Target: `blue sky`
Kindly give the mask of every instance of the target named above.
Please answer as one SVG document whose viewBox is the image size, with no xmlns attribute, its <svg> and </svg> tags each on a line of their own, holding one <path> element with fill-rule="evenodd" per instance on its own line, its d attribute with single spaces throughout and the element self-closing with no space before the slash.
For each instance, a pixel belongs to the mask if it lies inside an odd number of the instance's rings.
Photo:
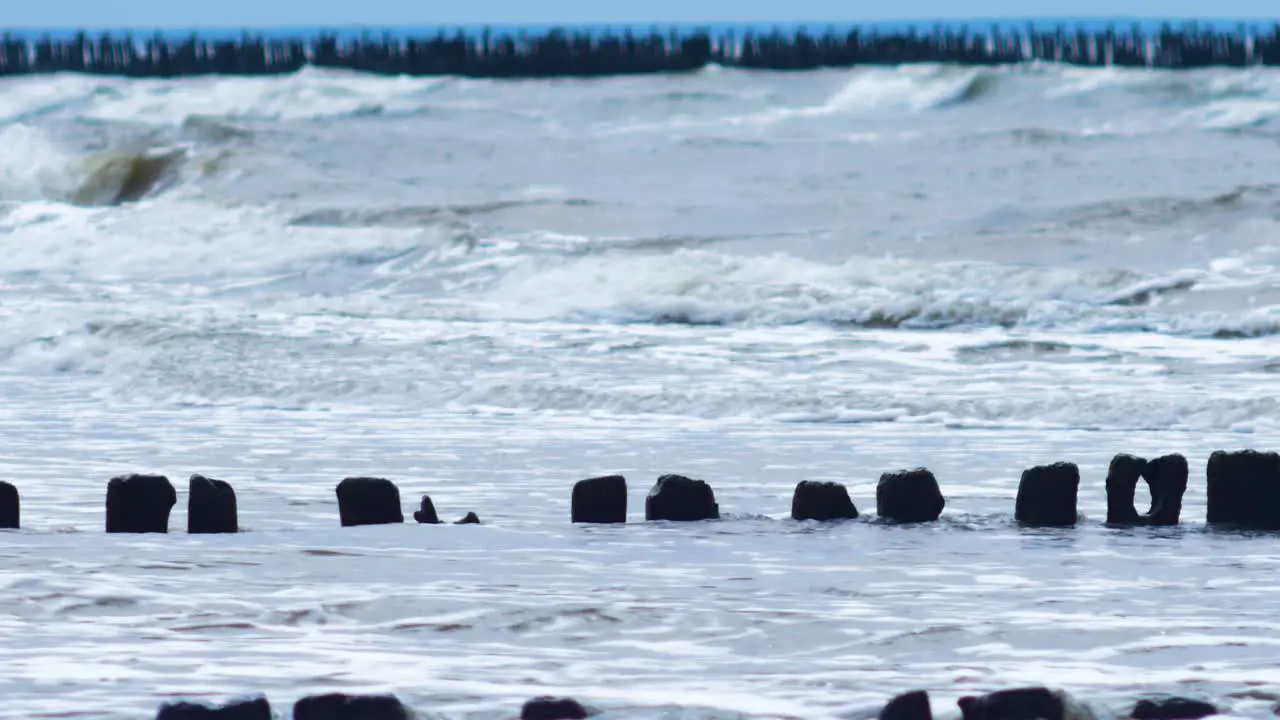
<svg viewBox="0 0 1280 720">
<path fill-rule="evenodd" d="M 628 23 L 774 22 L 1021 17 L 1149 17 L 1252 18 L 1277 17 L 1275 0 L 1055 0 L 895 0 L 891 2 L 860 0 L 651 0 L 640 2 L 601 0 L 0 0 L 5 6 L 0 22 L 12 28 L 123 27 L 256 27 L 290 25 L 393 25 L 557 23 L 576 24 Z"/>
</svg>

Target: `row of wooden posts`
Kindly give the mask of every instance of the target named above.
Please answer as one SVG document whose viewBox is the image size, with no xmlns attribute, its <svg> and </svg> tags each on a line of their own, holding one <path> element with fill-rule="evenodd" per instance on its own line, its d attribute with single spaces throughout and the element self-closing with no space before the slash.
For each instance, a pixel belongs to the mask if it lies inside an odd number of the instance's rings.
<svg viewBox="0 0 1280 720">
<path fill-rule="evenodd" d="M 1030 686 L 997 691 L 983 695 L 963 696 L 956 701 L 964 720 L 1089 720 L 1094 716 L 1080 702 L 1067 692 L 1042 686 Z M 352 695 L 333 693 L 302 698 L 293 705 L 292 720 L 411 720 L 415 715 L 395 695 Z M 273 720 L 272 707 L 266 698 L 259 697 L 216 706 L 184 702 L 166 703 L 160 707 L 155 720 Z M 1135 720 L 1197 720 L 1219 714 L 1220 710 L 1212 704 L 1196 698 L 1165 697 L 1139 699 L 1125 717 Z M 526 702 L 521 709 L 520 720 L 586 720 L 601 713 L 573 699 L 544 696 Z M 918 690 L 895 696 L 880 710 L 877 720 L 933 720 L 932 705 L 928 691 Z"/>
<path fill-rule="evenodd" d="M 293 704 L 291 717 L 295 720 L 413 720 L 415 714 L 394 695 L 351 695 L 340 692 L 302 697 Z M 256 697 L 216 706 L 181 701 L 166 703 L 159 708 L 155 720 L 275 720 L 271 705 L 266 697 Z M 584 720 L 598 714 L 597 710 L 585 706 L 573 699 L 544 696 L 527 701 L 521 709 L 520 720 Z"/>
<path fill-rule="evenodd" d="M 1207 524 L 1280 530 L 1280 454 L 1248 450 L 1237 452 L 1216 451 L 1207 462 Z M 1105 483 L 1109 525 L 1178 525 L 1189 475 L 1188 461 L 1180 453 L 1149 460 L 1122 453 L 1111 461 Z M 106 496 L 106 533 L 166 533 L 177 495 L 167 476 L 134 474 L 110 479 Z M 1079 521 L 1077 506 L 1080 472 L 1073 462 L 1028 468 L 1021 476 L 1015 503 L 1015 521 L 1029 527 L 1070 527 Z M 935 475 L 925 468 L 882 474 L 876 489 L 876 511 L 880 520 L 899 523 L 920 523 L 938 520 L 946 503 Z M 350 477 L 336 485 L 340 522 L 343 527 L 404 523 L 399 487 L 386 478 Z M 678 475 L 663 475 L 645 498 L 645 521 L 700 521 L 721 519 L 713 488 L 705 481 Z M 189 481 L 188 532 L 196 535 L 239 532 L 236 491 L 226 482 L 193 474 Z M 609 525 L 628 521 L 628 486 L 623 475 L 610 475 L 579 481 L 571 491 L 571 522 Z M 831 521 L 855 519 L 860 515 L 844 484 L 803 480 L 795 489 L 790 517 L 798 521 Z M 0 482 L 0 529 L 20 528 L 20 498 L 14 485 Z M 433 500 L 424 494 L 412 518 L 419 524 L 440 524 Z M 1149 510 L 1140 514 L 1133 504 L 1139 481 L 1147 482 L 1152 502 Z M 476 513 L 469 513 L 456 524 L 479 524 Z"/>
<path fill-rule="evenodd" d="M 56 72 L 73 72 L 140 77 L 173 77 L 203 75 L 266 75 L 292 73 L 308 65 L 394 75 L 450 75 L 499 78 L 599 76 L 692 71 L 714 64 L 729 67 L 791 71 L 833 67 L 931 62 L 971 65 L 993 65 L 1040 61 L 1078 65 L 1187 69 L 1218 66 L 1280 65 L 1280 24 L 1262 33 L 1243 26 L 1225 32 L 1189 23 L 1177 29 L 1168 24 L 1152 32 L 1136 25 L 1127 29 L 1007 28 L 975 29 L 939 26 L 890 30 L 874 27 L 830 28 L 820 34 L 803 29 L 783 31 L 680 29 L 643 32 L 554 28 L 543 32 L 486 29 L 478 33 L 439 30 L 434 36 L 405 37 L 389 33 L 343 38 L 327 32 L 310 38 L 245 35 L 238 38 L 166 37 L 159 34 L 140 40 L 130 35 L 113 34 L 29 37 L 7 32 L 0 41 L 0 76 Z"/>
</svg>

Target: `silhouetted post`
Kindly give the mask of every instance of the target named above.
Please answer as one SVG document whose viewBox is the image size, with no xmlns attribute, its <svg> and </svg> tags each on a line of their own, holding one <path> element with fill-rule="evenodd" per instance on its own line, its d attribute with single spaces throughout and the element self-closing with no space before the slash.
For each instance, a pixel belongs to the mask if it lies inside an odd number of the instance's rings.
<svg viewBox="0 0 1280 720">
<path fill-rule="evenodd" d="M 380 478 L 355 477 L 343 479 L 336 488 L 336 494 L 338 499 L 341 525 L 347 527 L 369 525 L 403 523 L 404 519 L 400 502 L 399 491 L 395 484 L 388 480 Z"/>
<path fill-rule="evenodd" d="M 651 521 L 667 520 L 672 521 L 695 521 L 719 519 L 720 515 L 712 488 L 704 481 L 677 475 L 664 475 L 659 478 L 646 499 L 646 520 Z"/>
<path fill-rule="evenodd" d="M 1023 472 L 1017 495 L 1015 518 L 1020 524 L 1035 527 L 1074 526 L 1077 521 L 1077 500 L 1080 477 L 1078 467 L 1071 463 L 1057 463 L 1052 465 L 1031 468 Z"/>
<path fill-rule="evenodd" d="M 799 521 L 806 520 L 826 521 L 856 519 L 859 514 L 849 495 L 847 488 L 843 484 L 832 482 L 801 481 L 794 490 L 792 505 L 792 518 Z"/>
<path fill-rule="evenodd" d="M 141 475 L 135 474 L 112 478 L 108 484 L 106 502 L 106 533 L 167 533 L 170 511 L 176 503 L 176 493 L 172 485 L 166 477 L 157 475 Z"/>
<path fill-rule="evenodd" d="M 20 499 L 18 490 L 15 486 L 7 482 L 0 481 L 0 529 L 20 529 Z"/>
<path fill-rule="evenodd" d="M 196 474 L 189 478 L 188 534 L 216 534 L 237 533 L 239 529 L 236 494 L 231 485 L 223 481 L 212 479 Z"/>
<path fill-rule="evenodd" d="M 578 481 L 573 488 L 571 503 L 571 522 L 603 524 L 612 523 L 625 523 L 627 514 L 627 486 L 625 478 L 619 474 Z"/>
<path fill-rule="evenodd" d="M 901 523 L 931 522 L 937 520 L 945 506 L 945 501 L 935 476 L 926 468 L 882 474 L 877 487 L 877 514 L 883 519 Z"/>
<path fill-rule="evenodd" d="M 1280 455 L 1247 450 L 1240 452 L 1219 451 L 1212 454 L 1207 464 L 1207 523 L 1212 524 L 1227 524 L 1260 529 L 1280 529 Z"/>
</svg>

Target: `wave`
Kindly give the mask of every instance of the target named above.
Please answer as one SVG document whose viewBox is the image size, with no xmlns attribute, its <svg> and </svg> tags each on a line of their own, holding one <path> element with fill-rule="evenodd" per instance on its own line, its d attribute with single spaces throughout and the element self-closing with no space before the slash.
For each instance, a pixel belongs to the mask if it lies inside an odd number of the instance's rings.
<svg viewBox="0 0 1280 720">
<path fill-rule="evenodd" d="M 1062 142 L 1103 136 L 1140 134 L 1192 126 L 1217 131 L 1267 126 L 1280 112 L 1280 72 L 1217 69 L 1179 74 L 1153 70 L 1106 68 L 1076 68 L 1041 64 L 996 68 L 979 68 L 922 64 L 842 70 L 843 83 L 818 104 L 775 106 L 754 113 L 723 118 L 673 121 L 671 127 L 766 124 L 786 120 L 823 118 L 849 114 L 939 111 L 996 101 L 1042 105 L 1047 101 L 1079 104 L 1088 109 L 1096 100 L 1095 95 L 1117 93 L 1127 100 L 1112 111 L 1105 127 L 1023 127 L 994 133 L 986 128 L 980 134 L 1001 136 L 1011 132 L 1015 140 L 1029 142 Z M 653 122 L 630 126 L 626 130 L 664 128 L 668 125 Z"/>
<path fill-rule="evenodd" d="M 1280 306 L 1251 307 L 1247 287 L 1238 287 L 1239 311 L 1177 312 L 1167 307 L 1168 298 L 1195 292 L 1210 271 L 1192 269 L 1152 276 L 1120 271 L 1082 271 L 973 262 L 932 263 L 898 259 L 857 257 L 836 265 L 808 261 L 786 255 L 739 256 L 703 249 L 683 249 L 663 255 L 603 254 L 582 257 L 550 265 L 532 264 L 508 274 L 480 303 L 488 316 L 508 319 L 703 325 L 791 325 L 815 323 L 868 328 L 940 329 L 957 327 L 1052 328 L 1080 331 L 1150 331 L 1205 336 L 1254 336 L 1280 333 Z M 1277 280 L 1265 275 L 1251 281 L 1263 284 Z"/>
<path fill-rule="evenodd" d="M 1066 97 L 1116 92 L 1159 102 L 1203 102 L 1265 96 L 1280 89 L 1280 76 L 1265 69 L 1249 69 L 1245 70 L 1216 68 L 1175 72 L 1140 68 L 1085 68 L 1057 67 L 1055 75 L 1055 83 L 1044 92 L 1049 97 Z"/>
<path fill-rule="evenodd" d="M 161 190 L 174 179 L 187 155 L 185 150 L 172 148 L 152 148 L 143 146 L 117 149 L 87 157 L 82 164 L 86 174 L 69 198 L 73 204 L 92 206 L 113 206 L 128 202 L 135 202 Z"/>
<path fill-rule="evenodd" d="M 1146 236 L 1157 242 L 1164 242 L 1171 236 L 1211 232 L 1224 253 L 1231 253 L 1236 249 L 1253 248 L 1261 257 L 1272 253 L 1266 247 L 1255 243 L 1257 239 L 1271 235 L 1276 227 L 1273 219 L 1280 210 L 1280 184 L 1262 183 L 1239 185 L 1231 189 L 1204 195 L 1137 196 L 1044 207 L 1013 206 L 997 208 L 963 224 L 958 232 L 973 232 L 996 248 L 1002 243 L 1024 243 L 1028 237 L 1049 237 L 1051 242 L 1066 235 L 1090 239 L 1089 246 L 1102 251 L 1101 242 L 1113 242 L 1125 236 Z M 1257 262 L 1270 266 L 1275 258 L 1260 258 Z"/>
<path fill-rule="evenodd" d="M 942 107 L 976 102 L 994 94 L 999 89 L 1002 76 L 995 71 L 985 70 L 974 73 L 950 93 L 934 98 L 933 107 Z"/>
<path fill-rule="evenodd" d="M 252 119 L 261 120 L 308 120 L 420 110 L 426 106 L 426 96 L 449 82 L 442 78 L 383 77 L 306 68 L 290 76 L 259 78 L 208 78 L 184 81 L 135 82 L 123 88 L 113 100 L 96 101 L 87 117 L 141 122 L 178 124 L 191 117 Z"/>
<path fill-rule="evenodd" d="M 964 138 L 968 141 L 1008 143 L 1014 145 L 1047 146 L 1072 145 L 1087 142 L 1112 139 L 1113 133 L 1029 127 L 1020 127 L 1011 129 L 983 130 Z"/>
<path fill-rule="evenodd" d="M 1187 110 L 1175 117 L 1174 125 L 1188 125 L 1211 130 L 1236 130 L 1269 126 L 1271 121 L 1280 115 L 1280 99 L 1231 99 L 1217 101 Z"/>
<path fill-rule="evenodd" d="M 48 200 L 83 206 L 112 206 L 138 201 L 164 191 L 177 182 L 189 156 L 187 148 L 138 142 L 128 143 L 102 151 L 78 155 L 62 148 L 50 141 L 45 132 L 17 123 L 0 129 L 0 200 Z"/>
<path fill-rule="evenodd" d="M 143 320 L 120 318 L 81 325 L 68 332 L 51 333 L 45 321 L 42 339 L 9 348 L 6 360 L 34 374 L 80 372 L 102 375 L 111 396 L 125 402 L 301 409 L 352 407 L 488 415 L 590 416 L 594 418 L 678 417 L 737 422 L 851 424 L 892 423 L 957 427 L 1182 428 L 1274 433 L 1280 400 L 1267 385 L 1188 385 L 1186 373 L 1203 372 L 1199 363 L 1241 363 L 1243 372 L 1268 373 L 1255 359 L 1268 348 L 1261 340 L 1234 351 L 1208 341 L 1199 346 L 1165 343 L 1147 336 L 1120 335 L 1091 342 L 1067 335 L 1057 340 L 1014 339 L 1002 332 L 946 332 L 907 340 L 892 332 L 853 338 L 821 331 L 781 334 L 721 334 L 711 342 L 717 362 L 708 363 L 704 333 L 650 333 L 628 338 L 609 331 L 593 336 L 502 323 L 455 326 L 413 323 L 396 329 L 357 318 L 328 320 L 324 337 L 314 335 L 314 316 L 286 325 L 176 316 Z M 995 393 L 988 383 L 950 383 L 919 365 L 948 364 L 954 359 L 961 374 L 1004 377 Z M 476 363 L 491 357 L 496 341 L 506 350 L 506 362 L 476 374 Z M 1181 373 L 1167 369 L 1178 355 L 1189 357 Z M 1114 383 L 1141 388 L 1131 392 L 1107 392 Z M 790 361 L 795 372 L 778 374 L 778 363 Z M 779 355 L 757 349 L 788 348 Z"/>
<path fill-rule="evenodd" d="M 292 218 L 288 224 L 295 226 L 326 227 L 413 227 L 428 226 L 457 219 L 483 216 L 514 209 L 553 206 L 569 208 L 594 206 L 594 201 L 579 198 L 559 199 L 537 199 L 505 200 L 466 204 L 408 206 L 378 209 L 323 208 L 304 212 Z"/>
<path fill-rule="evenodd" d="M 432 253 L 418 231 L 298 228 L 282 233 L 279 216 L 255 218 L 251 210 L 191 211 L 204 232 L 173 233 L 181 218 L 158 224 L 146 211 L 164 203 L 189 211 L 192 201 L 165 198 L 156 204 L 115 212 L 109 238 L 79 235 L 49 222 L 12 245 L 9 271 L 37 253 L 61 273 L 75 267 L 78 280 L 63 287 L 38 273 L 8 273 L 5 303 L 0 303 L 0 360 L 29 372 L 94 374 L 119 401 L 289 408 L 356 406 L 470 413 L 679 417 L 793 423 L 908 423 L 974 427 L 1002 426 L 1274 428 L 1276 397 L 1258 384 L 1198 385 L 1185 380 L 1208 365 L 1268 374 L 1270 340 L 1219 341 L 1155 336 L 1148 332 L 1229 338 L 1280 334 L 1280 305 L 1217 313 L 1168 313 L 1164 301 L 1222 281 L 1232 263 L 1164 275 L 855 257 L 834 266 L 785 256 L 741 256 L 703 249 L 530 256 L 530 245 L 519 241 Z M 954 362 L 977 374 L 998 365 L 1020 366 L 993 396 L 988 383 L 915 382 L 916 371 Z M 128 291 L 105 302 L 90 275 L 118 279 L 126 268 L 161 294 Z M 201 287 L 196 297 L 162 294 L 174 279 Z M 21 282 L 69 296 L 66 303 L 22 291 Z M 924 334 L 881 330 L 845 331 L 848 326 L 927 329 Z M 542 238 L 542 245 L 572 251 L 571 238 Z M 1142 390 L 1119 394 L 1099 389 L 1142 382 Z M 795 373 L 778 373 L 779 362 L 794 362 Z"/>
<path fill-rule="evenodd" d="M 544 202 L 577 204 L 576 200 L 519 200 L 473 204 L 311 211 L 224 205 L 197 193 L 169 193 L 113 212 L 107 225 L 73 205 L 27 202 L 0 216 L 0 231 L 21 240 L 7 251 L 6 273 L 61 271 L 71 267 L 84 279 L 144 277 L 151 281 L 195 278 L 225 301 L 257 301 L 287 313 L 370 313 L 387 317 L 552 322 L 775 326 L 815 324 L 867 328 L 942 329 L 958 327 L 1034 328 L 1091 332 L 1142 331 L 1204 337 L 1253 337 L 1280 334 L 1280 280 L 1272 250 L 1260 246 L 1195 267 L 1148 273 L 1102 268 L 1088 270 L 969 261 L 938 262 L 858 255 L 837 263 L 816 262 L 785 254 L 747 255 L 724 251 L 733 242 L 785 246 L 788 236 L 696 235 L 587 236 L 538 231 L 503 231 L 471 224 L 485 215 Z M 83 189 L 82 202 L 126 202 L 147 188 L 157 169 L 127 154 L 71 187 Z M 1098 217 L 1239 210 L 1241 204 L 1274 202 L 1271 186 L 1243 187 L 1185 206 L 1091 207 L 1067 217 L 1089 225 Z"/>
<path fill-rule="evenodd" d="M 138 81 L 115 88 L 114 98 L 96 100 L 86 116 L 102 119 L 155 123 L 179 124 L 194 116 L 259 120 L 307 120 L 421 110 L 426 104 L 426 95 L 447 83 L 446 79 L 370 76 L 354 73 L 306 68 L 292 75 L 261 78 L 208 78 L 189 80 Z"/>
<path fill-rule="evenodd" d="M 1238 130 L 1268 126 L 1280 113 L 1280 74 L 1268 69 L 1208 69 L 1174 73 L 1145 69 L 1106 68 L 1102 69 L 1061 69 L 1053 82 L 1043 93 L 1045 98 L 1093 103 L 1102 95 L 1115 95 L 1127 104 L 1118 110 L 1102 134 L 1113 134 L 1120 127 L 1120 134 L 1139 134 L 1186 128 L 1213 130 Z"/>
<path fill-rule="evenodd" d="M 195 139 L 217 144 L 248 141 L 253 139 L 254 133 L 250 130 L 217 118 L 195 115 L 186 117 L 180 128 Z"/>
<path fill-rule="evenodd" d="M 27 122 L 48 114 L 69 110 L 77 110 L 91 101 L 100 90 L 118 81 L 102 80 L 85 75 L 67 74 L 46 76 L 6 78 L 0 84 L 0 122 Z"/>
<path fill-rule="evenodd" d="M 657 120 L 628 121 L 604 131 L 605 135 L 645 132 L 698 131 L 746 126 L 766 126 L 782 122 L 896 111 L 920 112 L 976 103 L 995 94 L 1008 71 L 995 69 L 971 69 L 947 66 L 914 65 L 896 68 L 863 68 L 842 72 L 844 84 L 817 104 L 797 105 L 778 105 L 776 100 L 764 109 L 743 113 L 739 103 L 774 96 L 768 90 L 741 95 L 734 104 L 724 98 L 723 106 L 733 110 L 732 114 L 696 117 L 682 114 Z M 767 147 L 772 143 L 758 138 L 694 137 L 681 137 L 681 144 L 706 146 Z M 854 142 L 873 142 L 879 138 L 878 133 L 859 133 L 845 138 Z"/>
<path fill-rule="evenodd" d="M 734 70 L 680 78 L 613 78 L 587 84 L 554 83 L 555 92 L 575 93 L 572 107 L 591 116 L 597 109 L 625 124 L 612 132 L 712 128 L 864 114 L 920 113 L 986 104 L 1041 106 L 1048 102 L 1079 105 L 1061 117 L 1097 123 L 1096 113 L 1077 118 L 1074 110 L 1092 110 L 1102 94 L 1116 95 L 1121 101 L 1104 116 L 1105 127 L 1023 127 L 1031 143 L 1047 138 L 1036 133 L 1127 134 L 1191 127 L 1219 130 L 1245 129 L 1269 125 L 1280 112 L 1280 74 L 1272 70 L 1213 70 L 1177 72 L 1108 68 L 1076 68 L 1039 64 L 997 68 L 978 68 L 944 65 L 912 65 L 823 71 L 813 86 L 828 88 L 807 102 L 782 101 L 790 92 L 747 71 Z M 290 75 L 263 77 L 200 77 L 176 79 L 103 78 L 65 74 L 0 82 L 0 123 L 25 122 L 52 116 L 155 126 L 190 126 L 196 132 L 236 135 L 250 131 L 234 122 L 305 121 L 377 115 L 483 111 L 543 119 L 563 109 L 555 104 L 534 111 L 506 97 L 507 84 L 446 77 L 396 77 L 308 67 Z M 522 102 L 542 103 L 548 87 L 540 86 Z"/>
<path fill-rule="evenodd" d="M 942 65 L 910 65 L 852 70 L 845 82 L 820 105 L 773 109 L 753 118 L 759 120 L 824 117 L 837 114 L 894 111 L 921 112 L 973 105 L 1000 98 L 1013 102 L 1042 104 L 1047 100 L 1090 105 L 1097 95 L 1117 93 L 1128 102 L 1116 107 L 1105 128 L 1026 127 L 1008 130 L 1016 140 L 1031 142 L 1060 142 L 1100 136 L 1136 134 L 1188 127 L 1212 130 L 1234 130 L 1268 126 L 1280 113 L 1280 73 L 1264 70 L 1215 69 L 1182 73 L 1128 68 L 1078 68 L 1039 64 L 999 68 L 970 68 Z"/>
<path fill-rule="evenodd" d="M 1242 114 L 1260 109 L 1270 114 L 1274 99 L 1280 99 L 1280 74 L 1272 70 L 1213 69 L 1173 73 L 1157 70 L 1122 68 L 1081 68 L 1043 64 L 996 68 L 968 68 L 957 66 L 923 64 L 853 70 L 850 79 L 819 108 L 827 113 L 877 107 L 904 107 L 915 111 L 975 103 L 1008 91 L 1011 97 L 1026 99 L 1077 99 L 1096 94 L 1116 92 L 1153 103 L 1204 106 L 1206 116 L 1230 115 L 1233 109 Z"/>
<path fill-rule="evenodd" d="M 25 78 L 0 84 L 0 122 L 22 122 L 60 112 L 74 117 L 154 125 L 180 125 L 193 119 L 305 120 L 420 111 L 428 107 L 430 94 L 451 82 L 448 78 L 390 77 L 308 67 L 289 75 L 262 77 L 229 77 L 221 76 L 174 79 L 143 79 L 103 78 L 65 74 L 49 77 Z"/>
<path fill-rule="evenodd" d="M 1054 221 L 1073 228 L 1093 227 L 1103 223 L 1118 221 L 1153 227 L 1170 227 L 1189 220 L 1198 220 L 1253 210 L 1269 213 L 1280 207 L 1280 185 L 1272 184 L 1240 185 L 1229 191 L 1205 197 L 1139 197 L 1082 204 L 1052 213 L 1049 217 Z"/>
<path fill-rule="evenodd" d="M 871 69 L 855 71 L 851 79 L 815 111 L 831 113 L 889 107 L 900 107 L 917 111 L 973 103 L 993 95 L 999 87 L 1005 71 L 989 69 L 967 69 L 943 66 L 909 66 L 892 69 Z"/>
</svg>

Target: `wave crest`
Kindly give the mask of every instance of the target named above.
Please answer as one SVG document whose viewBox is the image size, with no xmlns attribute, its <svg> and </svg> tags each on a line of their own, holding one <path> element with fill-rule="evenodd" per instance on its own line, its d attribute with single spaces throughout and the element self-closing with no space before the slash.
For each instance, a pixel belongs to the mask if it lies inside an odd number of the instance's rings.
<svg viewBox="0 0 1280 720">
<path fill-rule="evenodd" d="M 89 157 L 83 163 L 86 175 L 69 198 L 73 204 L 94 206 L 113 205 L 137 201 L 164 188 L 175 179 L 188 155 L 184 149 L 133 147 L 108 152 Z"/>
<path fill-rule="evenodd" d="M 46 200 L 84 206 L 112 206 L 137 201 L 162 191 L 178 180 L 188 158 L 187 149 L 170 146 L 157 146 L 144 142 L 129 143 L 100 152 L 78 155 L 54 144 L 39 130 L 19 123 L 0 130 L 0 200 Z"/>
<path fill-rule="evenodd" d="M 305 68 L 291 75 L 256 78 L 227 77 L 179 80 L 138 81 L 115 86 L 111 97 L 95 100 L 85 115 L 99 119 L 177 125 L 194 118 L 265 120 L 307 120 L 372 115 L 390 112 L 413 112 L 426 108 L 426 96 L 449 81 L 443 78 L 383 77 L 348 72 Z"/>
<path fill-rule="evenodd" d="M 991 96 L 999 89 L 1004 72 L 991 69 L 968 69 L 944 66 L 900 67 L 892 70 L 875 69 L 855 71 L 854 76 L 837 92 L 829 98 L 823 107 L 830 112 L 877 108 L 889 106 L 921 110 L 973 103 Z"/>
</svg>

